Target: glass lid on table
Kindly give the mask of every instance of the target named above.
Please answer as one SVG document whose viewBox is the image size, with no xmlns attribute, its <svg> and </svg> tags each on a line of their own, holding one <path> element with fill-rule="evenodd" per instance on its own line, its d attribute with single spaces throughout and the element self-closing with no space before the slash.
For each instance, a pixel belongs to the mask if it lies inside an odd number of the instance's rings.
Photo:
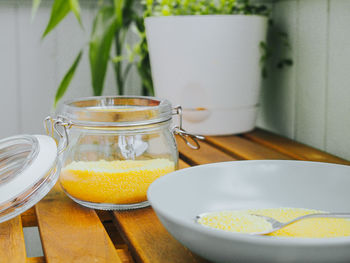
<svg viewBox="0 0 350 263">
<path fill-rule="evenodd" d="M 0 223 L 10 219 L 22 213 L 34 205 L 45 196 L 54 185 L 58 178 L 58 171 L 56 168 L 58 160 L 57 157 L 57 147 L 55 141 L 48 136 L 42 135 L 24 135 L 20 136 L 15 136 L 0 140 Z"/>
</svg>

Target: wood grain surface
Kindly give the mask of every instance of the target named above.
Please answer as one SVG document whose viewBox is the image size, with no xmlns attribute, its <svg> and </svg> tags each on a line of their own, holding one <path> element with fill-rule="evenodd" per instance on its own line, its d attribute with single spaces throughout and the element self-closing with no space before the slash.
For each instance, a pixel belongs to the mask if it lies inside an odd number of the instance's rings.
<svg viewBox="0 0 350 263">
<path fill-rule="evenodd" d="M 134 263 L 134 261 L 129 252 L 128 248 L 125 248 L 121 249 L 117 249 L 117 253 L 122 263 Z"/>
<path fill-rule="evenodd" d="M 182 160 L 180 158 L 179 163 L 179 169 L 183 169 L 186 168 L 191 167 L 191 166 Z"/>
<path fill-rule="evenodd" d="M 117 252 L 97 215 L 94 210 L 82 207 L 71 200 L 65 195 L 58 184 L 57 184 L 51 192 L 40 202 L 36 206 L 36 211 L 41 238 L 47 263 L 60 262 L 81 262 L 85 263 L 92 262 L 121 262 Z"/>
<path fill-rule="evenodd" d="M 194 150 L 188 147 L 181 138 L 177 138 L 178 148 L 180 153 L 180 157 L 188 163 L 192 165 L 205 164 L 216 162 L 219 162 L 237 160 L 234 157 L 227 154 L 203 141 L 200 141 L 200 150 Z"/>
<path fill-rule="evenodd" d="M 250 160 L 265 159 L 293 159 L 289 156 L 275 150 L 253 142 L 243 138 L 236 136 L 221 136 L 209 137 L 209 136 L 205 138 L 209 143 L 222 150 L 240 159 Z"/>
<path fill-rule="evenodd" d="M 26 255 L 24 239 L 21 221 L 21 218 L 18 216 L 10 220 L 2 223 L 0 223 L 0 263 L 26 263 Z"/>
<path fill-rule="evenodd" d="M 133 255 L 137 262 L 152 263 L 201 263 L 208 262 L 194 255 L 171 236 L 162 225 L 151 207 L 128 211 L 115 211 L 114 213 L 116 221 L 116 224 L 125 238 Z"/>
<path fill-rule="evenodd" d="M 131 252 L 137 262 L 152 263 L 203 263 L 209 262 L 193 254 L 172 237 L 162 225 L 151 207 L 128 211 L 115 211 L 114 213 L 116 225 L 128 245 Z M 190 167 L 187 163 L 182 160 L 179 160 L 179 169 Z"/>
<path fill-rule="evenodd" d="M 37 226 L 37 219 L 34 206 L 28 210 L 22 213 L 21 216 L 22 223 L 23 227 L 30 227 Z"/>
<path fill-rule="evenodd" d="M 350 162 L 335 156 L 308 146 L 278 135 L 259 129 L 257 129 L 249 133 L 244 134 L 243 136 L 255 142 L 273 149 L 278 151 L 295 159 L 299 160 L 303 160 L 323 162 L 327 162 L 341 164 L 350 165 Z"/>
<path fill-rule="evenodd" d="M 26 257 L 26 252 L 24 244 L 24 240 L 22 227 L 21 218 L 18 216 L 6 222 L 0 223 L 0 263 L 19 263 L 26 262 L 27 258 Z"/>
<path fill-rule="evenodd" d="M 57 184 L 54 189 L 40 202 L 34 208 L 24 212 L 21 216 L 0 224 L 0 263 L 25 262 L 31 263 L 58 262 L 113 262 L 132 263 L 136 262 L 153 263 L 203 263 L 207 261 L 193 254 L 173 238 L 161 224 L 152 208 L 148 208 L 129 211 L 103 212 L 96 213 L 94 210 L 83 207 L 70 200 Z M 328 162 L 350 165 L 350 162 L 329 154 L 263 130 L 258 130 L 237 136 L 209 136 L 201 145 L 201 149 L 197 151 L 189 148 L 181 139 L 177 138 L 180 155 L 179 166 L 180 170 L 191 166 L 223 161 L 265 159 L 291 159 Z M 27 258 L 26 254 L 22 228 L 28 226 L 38 226 L 45 256 L 41 257 Z"/>
<path fill-rule="evenodd" d="M 28 257 L 26 262 L 29 263 L 44 263 L 46 262 L 44 257 L 30 257 L 29 259 Z"/>
</svg>

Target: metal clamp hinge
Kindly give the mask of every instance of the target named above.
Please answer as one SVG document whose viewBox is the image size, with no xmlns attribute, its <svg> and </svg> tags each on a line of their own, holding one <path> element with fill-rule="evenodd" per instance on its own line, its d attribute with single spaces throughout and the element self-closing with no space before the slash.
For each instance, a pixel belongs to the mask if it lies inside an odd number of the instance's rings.
<svg viewBox="0 0 350 263">
<path fill-rule="evenodd" d="M 193 134 L 186 131 L 182 126 L 182 107 L 180 106 L 176 106 L 174 109 L 173 115 L 179 115 L 179 126 L 175 126 L 173 129 L 174 134 L 179 135 L 190 148 L 195 149 L 200 149 L 200 145 L 198 141 L 199 140 L 204 140 L 205 138 L 204 136 Z M 190 142 L 192 141 L 193 143 Z"/>
<path fill-rule="evenodd" d="M 51 116 L 47 116 L 44 121 L 44 125 L 47 135 L 51 136 L 56 142 L 58 146 L 58 154 L 60 154 L 64 152 L 67 148 L 69 144 L 68 131 L 71 127 L 73 124 L 62 116 L 57 116 L 57 118 L 52 118 Z M 58 143 L 55 137 L 55 132 L 57 133 L 60 139 Z"/>
</svg>

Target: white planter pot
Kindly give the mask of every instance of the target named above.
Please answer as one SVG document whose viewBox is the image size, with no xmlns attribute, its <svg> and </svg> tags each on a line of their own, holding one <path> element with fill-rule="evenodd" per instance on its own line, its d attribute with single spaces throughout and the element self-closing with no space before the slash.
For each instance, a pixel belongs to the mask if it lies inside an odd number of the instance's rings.
<svg viewBox="0 0 350 263">
<path fill-rule="evenodd" d="M 261 81 L 261 67 L 259 63 L 261 55 L 259 44 L 266 39 L 267 25 L 267 18 L 260 16 L 228 15 L 211 15 L 207 16 L 191 16 L 151 17 L 146 19 L 145 23 L 153 78 L 156 96 L 167 98 L 174 104 L 182 105 L 184 110 L 184 128 L 192 132 L 205 135 L 224 135 L 245 132 L 253 129 L 255 125 Z"/>
</svg>

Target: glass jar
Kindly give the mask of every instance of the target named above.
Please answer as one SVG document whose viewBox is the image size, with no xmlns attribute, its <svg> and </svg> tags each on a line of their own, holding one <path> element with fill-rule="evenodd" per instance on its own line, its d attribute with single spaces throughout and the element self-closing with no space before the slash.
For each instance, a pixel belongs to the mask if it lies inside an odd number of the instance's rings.
<svg viewBox="0 0 350 263">
<path fill-rule="evenodd" d="M 47 117 L 46 122 L 47 132 L 54 136 L 54 131 L 60 136 L 60 160 L 62 167 L 59 180 L 63 189 L 70 198 L 82 205 L 90 208 L 108 210 L 119 210 L 139 208 L 149 206 L 146 195 L 149 185 L 158 178 L 177 169 L 178 165 L 178 153 L 174 133 L 181 135 L 188 145 L 194 148 L 200 148 L 196 139 L 201 136 L 192 135 L 183 130 L 181 126 L 181 107 L 173 108 L 169 101 L 150 97 L 90 97 L 68 101 L 63 104 L 54 117 Z M 180 113 L 180 126 L 172 126 L 172 116 Z M 191 144 L 187 138 L 191 138 L 195 145 Z"/>
</svg>

